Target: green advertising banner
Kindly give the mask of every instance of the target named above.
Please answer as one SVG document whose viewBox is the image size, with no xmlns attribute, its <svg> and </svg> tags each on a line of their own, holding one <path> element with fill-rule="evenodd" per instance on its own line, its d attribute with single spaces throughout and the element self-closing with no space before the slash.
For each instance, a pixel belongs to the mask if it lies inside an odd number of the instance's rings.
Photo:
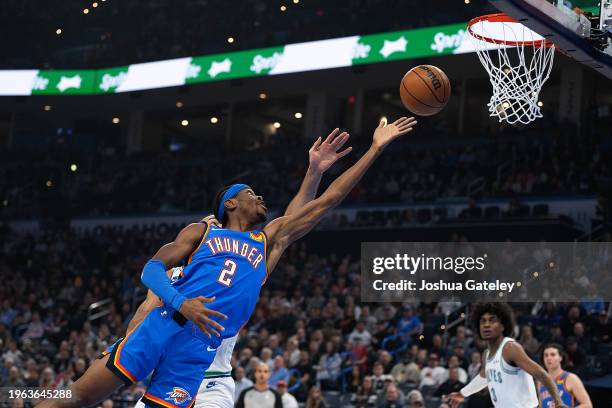
<svg viewBox="0 0 612 408">
<path fill-rule="evenodd" d="M 466 23 L 448 25 L 361 36 L 355 36 L 293 44 L 282 46 L 212 55 L 182 58 L 92 70 L 0 70 L 0 95 L 75 95 L 119 93 L 239 78 L 274 75 L 344 67 L 424 57 L 475 52 L 466 32 Z"/>
</svg>

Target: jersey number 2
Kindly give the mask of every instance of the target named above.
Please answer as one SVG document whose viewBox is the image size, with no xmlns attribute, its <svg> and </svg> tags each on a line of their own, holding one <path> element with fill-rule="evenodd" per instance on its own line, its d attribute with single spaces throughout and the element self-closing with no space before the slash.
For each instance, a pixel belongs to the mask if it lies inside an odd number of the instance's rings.
<svg viewBox="0 0 612 408">
<path fill-rule="evenodd" d="M 226 259 L 224 263 L 225 267 L 220 273 L 217 281 L 225 286 L 230 287 L 232 280 L 234 274 L 237 266 L 235 262 L 230 259 Z"/>
</svg>

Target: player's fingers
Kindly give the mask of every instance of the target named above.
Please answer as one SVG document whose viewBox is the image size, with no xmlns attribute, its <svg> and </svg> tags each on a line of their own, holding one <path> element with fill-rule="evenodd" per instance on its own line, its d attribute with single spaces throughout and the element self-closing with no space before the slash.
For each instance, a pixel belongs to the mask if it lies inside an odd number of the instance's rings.
<svg viewBox="0 0 612 408">
<path fill-rule="evenodd" d="M 333 139 L 338 133 L 339 132 L 339 128 L 335 128 L 327 137 L 324 142 L 325 143 L 330 143 Z"/>
<path fill-rule="evenodd" d="M 378 128 L 382 128 L 386 126 L 387 126 L 387 121 L 386 117 L 385 117 L 381 118 L 381 119 L 379 123 Z"/>
<path fill-rule="evenodd" d="M 403 122 L 408 118 L 406 117 L 401 117 L 399 118 L 392 123 L 392 124 L 397 126 L 398 125 L 402 122 Z"/>
<path fill-rule="evenodd" d="M 208 329 L 215 332 L 219 336 L 218 332 L 213 329 L 217 329 L 220 331 L 225 331 L 225 329 L 222 325 L 204 315 L 201 319 L 202 322 L 205 323 Z"/>
<path fill-rule="evenodd" d="M 211 338 L 211 335 L 208 329 L 205 324 L 201 323 L 199 320 L 195 322 L 195 323 L 200 330 L 209 338 Z"/>
<path fill-rule="evenodd" d="M 322 141 L 322 137 L 319 137 L 315 142 L 311 148 L 310 148 L 309 152 L 311 152 L 317 150 L 320 145 L 321 145 Z"/>
<path fill-rule="evenodd" d="M 216 298 L 217 297 L 212 297 L 210 298 L 202 296 L 198 296 L 197 299 L 199 302 L 204 303 L 209 303 L 213 302 Z"/>
<path fill-rule="evenodd" d="M 346 142 L 349 139 L 350 135 L 346 132 L 342 132 L 341 134 L 334 139 L 331 143 L 331 144 L 336 150 L 342 147 Z"/>
<path fill-rule="evenodd" d="M 213 316 L 221 318 L 225 320 L 227 320 L 227 315 L 224 314 L 220 312 L 206 308 L 204 308 L 207 316 Z"/>
<path fill-rule="evenodd" d="M 337 153 L 337 158 L 341 158 L 345 156 L 351 152 L 352 151 L 352 147 L 348 147 L 342 151 Z"/>
</svg>

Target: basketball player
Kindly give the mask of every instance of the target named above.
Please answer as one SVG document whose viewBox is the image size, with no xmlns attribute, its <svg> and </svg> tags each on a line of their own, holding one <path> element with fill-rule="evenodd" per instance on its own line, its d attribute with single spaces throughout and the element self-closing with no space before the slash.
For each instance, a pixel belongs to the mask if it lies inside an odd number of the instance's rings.
<svg viewBox="0 0 612 408">
<path fill-rule="evenodd" d="M 509 337 L 514 329 L 513 313 L 509 305 L 504 303 L 477 303 L 472 314 L 472 324 L 478 331 L 480 338 L 487 342 L 488 347 L 483 354 L 480 374 L 474 377 L 471 382 L 459 391 L 443 396 L 443 400 L 450 400 L 452 408 L 456 407 L 467 397 L 483 389 L 488 386 L 491 399 L 496 408 L 533 408 L 538 407 L 538 400 L 533 378 L 535 377 L 549 392 L 556 408 L 568 408 L 561 399 L 553 380 L 543 368 L 530 359 L 520 344 Z"/>
<path fill-rule="evenodd" d="M 549 374 L 554 380 L 561 398 L 565 405 L 569 407 L 591 408 L 593 407 L 589 396 L 580 378 L 575 374 L 563 370 L 562 365 L 567 359 L 567 355 L 562 346 L 556 343 L 548 343 L 541 348 L 540 358 Z M 552 398 L 546 388 L 539 384 L 538 390 L 541 408 L 555 408 Z"/>
<path fill-rule="evenodd" d="M 217 350 L 212 364 L 206 372 L 197 394 L 195 408 L 233 408 L 235 384 L 231 374 L 231 359 L 238 335 L 223 339 Z M 313 200 L 318 189 L 323 173 L 329 169 L 336 161 L 350 152 L 350 147 L 340 151 L 348 139 L 348 135 L 342 138 L 337 137 L 340 130 L 336 129 L 323 141 L 321 137 L 317 139 L 309 151 L 309 166 L 303 181 L 298 192 L 286 209 L 285 216 L 290 215 L 307 203 Z M 142 321 L 150 311 L 163 305 L 161 301 L 150 289 L 146 298 L 138 308 L 128 326 L 128 332 Z M 168 271 L 169 277 L 173 283 L 183 276 L 183 267 L 177 267 Z M 222 227 L 214 215 L 210 215 L 200 221 L 216 227 Z M 145 408 L 144 403 L 139 400 L 134 408 Z M 207 303 L 213 300 L 207 297 Z"/>
<path fill-rule="evenodd" d="M 142 282 L 164 301 L 164 306 L 155 309 L 113 349 L 112 353 L 95 362 L 81 378 L 71 386 L 71 400 L 45 400 L 40 407 L 76 407 L 92 405 L 118 389 L 123 383 L 132 384 L 145 378 L 153 371 L 151 382 L 142 400 L 149 407 L 193 407 L 195 396 L 206 371 L 211 364 L 222 339 L 234 337 L 250 317 L 258 300 L 260 289 L 288 246 L 312 230 L 330 210 L 341 203 L 387 146 L 397 138 L 412 131 L 416 123 L 415 119 L 402 117 L 390 125 L 381 121 L 374 133 L 371 146 L 357 162 L 334 180 L 322 195 L 296 210 L 293 214 L 275 219 L 261 231 L 254 228 L 266 220 L 267 209 L 263 200 L 246 184 L 234 184 L 217 193 L 218 210 L 216 216 L 225 228 L 202 223 L 191 224 L 183 229 L 172 242 L 163 246 L 143 268 Z M 187 258 L 183 276 L 173 286 L 166 275 L 167 269 L 178 264 Z M 227 317 L 223 319 L 205 309 L 203 303 L 204 296 L 214 299 L 208 306 Z M 217 328 L 222 334 L 221 338 L 207 335 L 202 330 L 207 330 L 207 326 Z M 224 327 L 217 327 L 222 320 Z"/>
</svg>

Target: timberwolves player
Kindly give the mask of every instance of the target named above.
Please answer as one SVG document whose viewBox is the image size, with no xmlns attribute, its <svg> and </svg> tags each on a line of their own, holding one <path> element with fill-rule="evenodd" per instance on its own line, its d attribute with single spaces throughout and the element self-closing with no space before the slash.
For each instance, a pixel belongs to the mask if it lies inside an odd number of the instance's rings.
<svg viewBox="0 0 612 408">
<path fill-rule="evenodd" d="M 76 407 L 92 405 L 113 392 L 123 384 L 132 384 L 145 378 L 153 371 L 151 381 L 142 401 L 149 407 L 192 407 L 199 387 L 222 339 L 234 337 L 250 317 L 258 300 L 260 289 L 288 246 L 312 230 L 355 186 L 389 143 L 413 130 L 416 120 L 403 117 L 388 126 L 383 120 L 375 130 L 371 146 L 357 162 L 334 180 L 322 195 L 296 210 L 293 214 L 275 219 L 261 231 L 254 228 L 266 220 L 267 209 L 261 196 L 256 195 L 252 188 L 243 184 L 233 184 L 217 194 L 218 209 L 216 216 L 225 228 L 200 223 L 192 224 L 184 228 L 172 242 L 163 246 L 143 268 L 142 282 L 165 302 L 163 306 L 154 310 L 114 348 L 110 354 L 95 362 L 81 378 L 70 387 L 72 398 L 68 400 L 46 400 L 40 406 Z M 166 270 L 185 260 L 184 276 L 173 285 L 166 275 Z M 210 313 L 203 304 L 205 297 L 213 299 L 208 306 L 227 317 L 224 319 Z M 207 326 L 213 326 L 220 331 L 221 337 L 206 335 Z M 223 323 L 222 329 L 210 322 Z"/>
<path fill-rule="evenodd" d="M 476 377 L 459 392 L 455 392 L 442 399 L 450 399 L 452 408 L 457 407 L 464 398 L 477 392 L 488 386 L 491 399 L 496 408 L 534 408 L 539 406 L 533 376 L 549 391 L 556 408 L 568 408 L 561 399 L 553 381 L 545 370 L 528 357 L 521 345 L 509 337 L 513 331 L 514 325 L 512 311 L 508 304 L 500 303 L 480 303 L 475 306 L 472 316 L 472 324 L 478 331 L 480 338 L 487 342 L 488 348 L 483 354 L 483 363 L 480 372 Z"/>
<path fill-rule="evenodd" d="M 540 358 L 549 374 L 555 381 L 559 393 L 564 404 L 569 407 L 592 408 L 592 404 L 589 396 L 580 378 L 575 374 L 563 370 L 562 366 L 567 359 L 567 356 L 562 346 L 555 343 L 550 343 L 542 347 Z M 541 408 L 555 408 L 553 399 L 544 386 L 540 385 L 538 389 Z"/>
<path fill-rule="evenodd" d="M 238 335 L 223 339 L 217 350 L 212 364 L 206 372 L 197 394 L 195 408 L 233 408 L 235 384 L 231 374 L 231 359 Z M 323 142 L 320 137 L 309 150 L 309 166 L 303 181 L 298 192 L 286 209 L 285 216 L 290 215 L 298 209 L 314 199 L 324 172 L 328 170 L 336 161 L 350 152 L 351 148 L 340 150 L 348 139 L 348 135 L 338 136 L 339 130 L 335 129 Z M 149 289 L 146 299 L 139 307 L 128 326 L 128 332 L 142 321 L 150 311 L 162 305 L 161 300 Z M 183 267 L 177 267 L 167 271 L 171 281 L 175 282 L 183 276 Z M 221 223 L 212 215 L 200 221 L 216 227 L 221 227 Z M 145 404 L 139 400 L 134 408 L 144 408 Z M 215 335 L 216 330 L 212 328 L 206 328 Z M 207 303 L 213 299 L 207 298 Z"/>
</svg>

